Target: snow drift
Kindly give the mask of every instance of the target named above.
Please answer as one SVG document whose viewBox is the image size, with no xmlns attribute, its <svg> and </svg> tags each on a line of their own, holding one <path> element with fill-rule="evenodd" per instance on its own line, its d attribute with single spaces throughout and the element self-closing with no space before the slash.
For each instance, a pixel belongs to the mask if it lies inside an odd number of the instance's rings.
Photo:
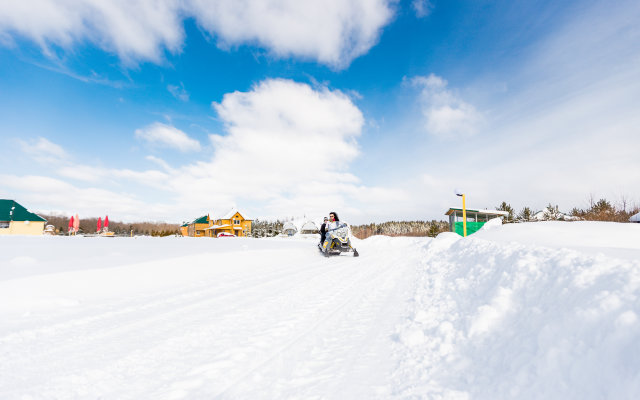
<svg viewBox="0 0 640 400">
<path fill-rule="evenodd" d="M 568 399 L 634 399 L 640 395 L 640 320 L 640 262 L 628 260 L 633 253 L 635 260 L 640 259 L 640 229 L 630 224 L 595 223 L 591 222 L 570 223 L 551 222 L 501 226 L 464 239 L 454 234 L 442 234 L 422 249 L 424 256 L 418 268 L 418 279 L 407 322 L 398 331 L 400 366 L 396 372 L 396 386 L 400 397 L 417 398 L 498 399 Z"/>
</svg>

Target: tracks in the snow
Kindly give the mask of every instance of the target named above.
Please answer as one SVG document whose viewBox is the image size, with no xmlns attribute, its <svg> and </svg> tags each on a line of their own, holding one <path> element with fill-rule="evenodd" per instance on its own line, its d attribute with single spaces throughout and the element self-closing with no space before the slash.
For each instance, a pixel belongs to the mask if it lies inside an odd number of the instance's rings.
<svg viewBox="0 0 640 400">
<path fill-rule="evenodd" d="M 77 305 L 78 310 L 48 317 L 38 324 L 5 331 L 0 338 L 0 349 L 5 367 L 0 368 L 0 398 L 17 398 L 24 395 L 73 398 L 97 397 L 126 398 L 152 397 L 160 399 L 185 397 L 208 398 L 264 398 L 288 397 L 304 394 L 335 397 L 345 380 L 362 379 L 369 374 L 368 365 L 384 362 L 384 348 L 394 321 L 392 314 L 401 312 L 401 287 L 413 270 L 409 263 L 394 265 L 400 253 L 381 256 L 342 257 L 325 259 L 309 248 L 309 253 L 280 251 L 264 251 L 258 265 L 243 265 L 231 273 L 213 275 L 206 280 L 151 293 L 144 293 L 125 299 L 112 298 L 98 304 Z"/>
</svg>

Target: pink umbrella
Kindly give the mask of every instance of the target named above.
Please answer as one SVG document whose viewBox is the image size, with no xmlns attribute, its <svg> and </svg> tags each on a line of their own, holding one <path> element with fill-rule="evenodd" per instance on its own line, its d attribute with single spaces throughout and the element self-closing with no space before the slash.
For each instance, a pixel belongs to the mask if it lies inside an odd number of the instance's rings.
<svg viewBox="0 0 640 400">
<path fill-rule="evenodd" d="M 108 216 L 109 215 L 105 216 L 104 225 L 105 229 L 109 230 L 108 229 L 109 221 Z"/>
<path fill-rule="evenodd" d="M 75 217 L 71 216 L 69 221 L 68 228 L 69 233 L 71 233 L 72 230 L 74 226 L 74 218 Z"/>
<path fill-rule="evenodd" d="M 77 233 L 79 230 L 79 226 L 80 222 L 79 219 L 79 215 L 77 214 L 75 215 L 74 224 L 74 231 Z"/>
<path fill-rule="evenodd" d="M 97 232 L 101 232 L 100 231 L 102 227 L 102 221 L 101 217 L 99 217 L 97 223 Z"/>
</svg>

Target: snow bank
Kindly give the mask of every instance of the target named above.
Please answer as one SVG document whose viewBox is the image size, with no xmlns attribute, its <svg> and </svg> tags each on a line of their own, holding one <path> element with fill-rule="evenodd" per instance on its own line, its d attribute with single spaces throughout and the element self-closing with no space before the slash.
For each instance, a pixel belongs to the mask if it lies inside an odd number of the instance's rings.
<svg viewBox="0 0 640 400">
<path fill-rule="evenodd" d="M 603 399 L 636 399 L 640 394 L 640 270 L 639 231 L 630 228 L 630 224 L 582 223 L 534 223 L 509 225 L 480 232 L 467 238 L 444 233 L 423 248 L 424 258 L 419 268 L 419 277 L 406 322 L 397 329 L 397 350 L 400 361 L 395 376 L 397 395 L 402 398 L 465 399 Z M 594 245 L 598 251 L 587 253 L 577 250 Z M 604 248 L 608 254 L 594 254 Z M 634 262 L 628 257 L 632 252 L 636 256 Z"/>
</svg>

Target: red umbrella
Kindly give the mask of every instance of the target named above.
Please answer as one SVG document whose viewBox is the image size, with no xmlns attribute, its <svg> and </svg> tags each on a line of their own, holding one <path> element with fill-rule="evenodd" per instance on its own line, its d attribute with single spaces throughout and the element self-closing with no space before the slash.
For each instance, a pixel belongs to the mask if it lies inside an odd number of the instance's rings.
<svg viewBox="0 0 640 400">
<path fill-rule="evenodd" d="M 72 215 L 69 221 L 68 228 L 69 232 L 71 232 L 74 226 L 74 218 Z"/>
<path fill-rule="evenodd" d="M 102 221 L 101 217 L 99 217 L 97 223 L 97 232 L 100 232 L 102 225 Z"/>
<path fill-rule="evenodd" d="M 108 229 L 109 221 L 108 216 L 109 215 L 105 216 L 104 225 L 105 228 Z"/>
</svg>

